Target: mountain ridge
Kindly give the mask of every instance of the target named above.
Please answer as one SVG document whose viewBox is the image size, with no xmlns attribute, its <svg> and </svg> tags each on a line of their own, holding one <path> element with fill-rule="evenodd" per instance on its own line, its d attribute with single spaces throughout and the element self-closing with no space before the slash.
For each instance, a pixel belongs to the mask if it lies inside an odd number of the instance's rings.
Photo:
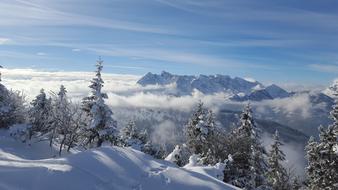
<svg viewBox="0 0 338 190">
<path fill-rule="evenodd" d="M 177 95 L 190 95 L 195 89 L 205 94 L 211 94 L 223 92 L 229 93 L 233 96 L 233 100 L 240 101 L 250 100 L 254 101 L 258 101 L 266 99 L 282 98 L 289 97 L 291 93 L 274 84 L 270 85 L 266 87 L 261 83 L 257 81 L 250 80 L 238 77 L 233 77 L 233 78 L 228 75 L 223 75 L 219 74 L 213 75 L 176 75 L 162 70 L 161 74 L 154 74 L 149 72 L 137 81 L 137 85 L 138 84 L 142 86 L 153 85 L 165 85 L 174 84 L 176 85 Z"/>
</svg>

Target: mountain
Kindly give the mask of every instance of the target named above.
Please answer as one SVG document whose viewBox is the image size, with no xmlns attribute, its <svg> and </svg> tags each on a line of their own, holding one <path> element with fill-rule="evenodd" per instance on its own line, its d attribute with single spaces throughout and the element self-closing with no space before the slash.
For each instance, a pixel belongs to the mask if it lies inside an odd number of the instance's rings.
<svg viewBox="0 0 338 190">
<path fill-rule="evenodd" d="M 292 94 L 288 92 L 280 87 L 276 85 L 272 84 L 272 85 L 265 87 L 266 88 L 263 87 L 259 89 L 255 89 L 249 93 L 245 95 L 238 94 L 233 96 L 231 99 L 237 101 L 246 101 L 250 100 L 251 101 L 255 101 L 270 100 L 278 98 L 286 98 L 291 96 Z"/>
<path fill-rule="evenodd" d="M 190 95 L 195 89 L 205 94 L 211 94 L 223 92 L 232 95 L 232 100 L 239 101 L 248 101 L 246 100 L 257 101 L 279 98 L 285 98 L 290 96 L 291 94 L 285 90 L 278 86 L 273 84 L 266 87 L 257 81 L 244 79 L 238 77 L 232 78 L 226 75 L 201 75 L 197 76 L 181 75 L 175 75 L 167 72 L 163 70 L 161 74 L 154 74 L 150 72 L 137 81 L 137 83 L 143 86 L 152 85 L 165 85 L 174 84 L 176 88 L 176 95 Z"/>
<path fill-rule="evenodd" d="M 242 93 L 248 93 L 252 91 L 255 87 L 260 86 L 264 86 L 256 81 L 249 81 L 238 77 L 232 78 L 226 75 L 201 75 L 197 76 L 179 75 L 174 75 L 170 73 L 163 71 L 160 75 L 151 73 L 150 72 L 137 81 L 137 83 L 143 86 L 152 85 L 162 85 L 175 84 L 177 89 L 177 95 L 187 95 L 192 93 L 194 89 L 195 89 L 205 94 L 211 94 L 221 92 L 228 92 L 233 94 Z"/>
<path fill-rule="evenodd" d="M 159 189 L 168 190 L 184 190 L 189 189 L 202 190 L 206 189 L 221 190 L 225 190 L 240 189 L 224 183 L 216 178 L 215 174 L 219 174 L 219 169 L 213 166 L 209 167 L 192 166 L 181 168 L 167 161 L 154 159 L 150 156 L 131 148 L 124 148 L 108 146 L 67 155 L 61 158 L 42 158 L 35 157 L 27 158 L 17 157 L 18 150 L 21 149 L 21 155 L 36 153 L 50 153 L 50 148 L 47 142 L 41 142 L 27 146 L 23 143 L 19 142 L 8 136 L 1 136 L 0 153 L 0 179 L 1 177 L 0 189 L 12 189 L 43 190 L 47 189 L 54 190 L 68 189 L 75 190 L 110 190 L 114 189 L 119 190 L 155 190 Z"/>
<path fill-rule="evenodd" d="M 274 84 L 271 85 L 265 88 L 265 90 L 273 99 L 276 98 L 285 98 L 290 96 L 290 93 L 278 86 Z"/>
<path fill-rule="evenodd" d="M 332 84 L 327 88 L 323 91 L 324 94 L 332 98 L 334 97 L 336 92 L 338 92 L 338 79 L 337 79 L 335 80 L 334 80 Z"/>
<path fill-rule="evenodd" d="M 231 100 L 238 101 L 248 101 L 248 100 L 252 101 L 256 101 L 269 100 L 274 99 L 265 89 L 261 89 L 259 90 L 255 90 L 246 95 L 245 94 L 241 95 L 243 94 L 238 95 L 238 94 L 231 97 Z"/>
</svg>

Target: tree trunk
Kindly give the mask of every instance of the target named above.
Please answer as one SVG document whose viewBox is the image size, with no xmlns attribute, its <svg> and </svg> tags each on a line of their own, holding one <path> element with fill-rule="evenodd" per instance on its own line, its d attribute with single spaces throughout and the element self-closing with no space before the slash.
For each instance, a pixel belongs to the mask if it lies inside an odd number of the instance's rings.
<svg viewBox="0 0 338 190">
<path fill-rule="evenodd" d="M 66 139 L 66 135 L 64 135 L 63 139 L 60 146 L 59 152 L 59 156 L 61 156 L 62 148 Z"/>
</svg>

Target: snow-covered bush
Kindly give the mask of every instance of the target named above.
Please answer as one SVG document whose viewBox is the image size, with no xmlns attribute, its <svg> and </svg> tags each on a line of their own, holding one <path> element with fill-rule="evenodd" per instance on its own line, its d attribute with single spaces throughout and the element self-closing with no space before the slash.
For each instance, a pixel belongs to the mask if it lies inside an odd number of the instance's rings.
<svg viewBox="0 0 338 190">
<path fill-rule="evenodd" d="M 24 97 L 20 92 L 16 91 L 11 91 L 7 89 L 4 85 L 0 84 L 0 128 L 7 128 L 11 125 L 18 123 L 24 123 L 26 119 L 26 112 L 25 101 Z"/>
<path fill-rule="evenodd" d="M 9 127 L 9 132 L 10 136 L 14 137 L 14 138 L 23 142 L 26 142 L 28 139 L 28 134 L 31 127 L 31 125 L 25 124 L 15 124 Z"/>
<path fill-rule="evenodd" d="M 181 167 L 185 165 L 189 162 L 189 158 L 191 154 L 189 151 L 189 150 L 186 145 L 187 144 L 182 144 L 184 145 L 176 145 L 174 149 L 165 159 L 166 160 L 176 164 Z"/>
<path fill-rule="evenodd" d="M 200 159 L 201 159 L 199 155 L 195 154 L 194 154 L 189 157 L 189 161 L 188 164 L 187 164 L 183 167 L 189 167 L 202 166 L 201 162 L 200 164 Z"/>
</svg>

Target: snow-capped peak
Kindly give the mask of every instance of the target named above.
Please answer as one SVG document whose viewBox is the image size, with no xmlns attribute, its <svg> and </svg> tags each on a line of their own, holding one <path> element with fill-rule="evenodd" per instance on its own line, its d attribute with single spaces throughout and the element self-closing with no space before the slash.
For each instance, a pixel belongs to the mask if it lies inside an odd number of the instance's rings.
<svg viewBox="0 0 338 190">
<path fill-rule="evenodd" d="M 143 86 L 158 84 L 159 85 L 165 85 L 173 83 L 176 83 L 176 86 L 178 94 L 179 95 L 191 94 L 195 89 L 205 94 L 210 94 L 222 92 L 233 93 L 231 94 L 243 93 L 247 94 L 247 93 L 251 92 L 254 87 L 262 87 L 263 85 L 256 81 L 252 82 L 246 80 L 238 77 L 232 78 L 226 75 L 203 75 L 195 76 L 189 75 L 191 76 L 185 75 L 175 75 L 165 71 L 162 71 L 160 75 L 156 74 L 148 73 L 137 82 L 139 84 Z"/>
</svg>

